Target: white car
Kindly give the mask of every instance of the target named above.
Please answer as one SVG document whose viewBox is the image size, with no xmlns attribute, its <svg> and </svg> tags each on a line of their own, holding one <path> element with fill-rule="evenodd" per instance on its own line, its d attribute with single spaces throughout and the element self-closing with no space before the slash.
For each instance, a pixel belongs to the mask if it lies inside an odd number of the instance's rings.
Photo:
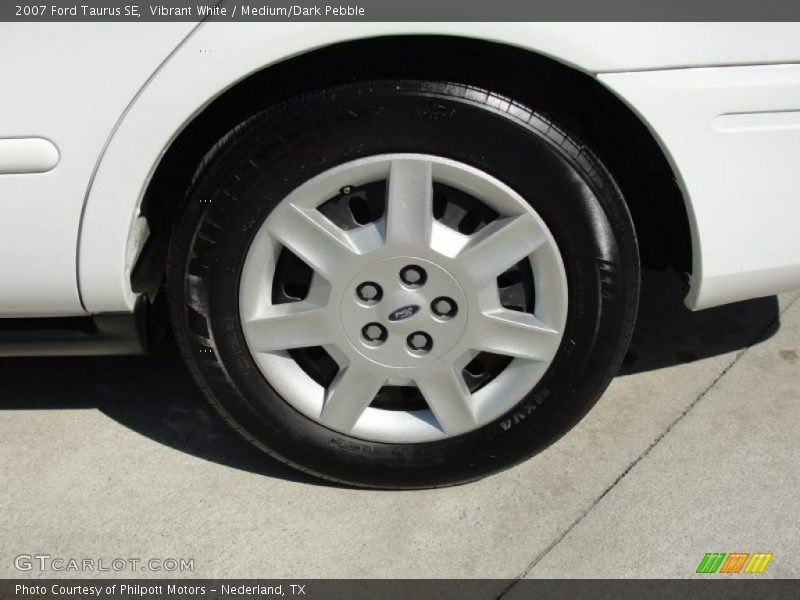
<svg viewBox="0 0 800 600">
<path fill-rule="evenodd" d="M 180 351 L 206 397 L 235 428 L 270 455 L 320 477 L 360 486 L 410 489 L 467 482 L 516 463 L 540 451 L 574 425 L 598 399 L 622 362 L 636 318 L 641 267 L 674 268 L 687 280 L 686 306 L 694 310 L 800 288 L 800 24 L 538 23 L 161 23 L 0 24 L 0 356 L 144 352 L 164 299 Z"/>
</svg>

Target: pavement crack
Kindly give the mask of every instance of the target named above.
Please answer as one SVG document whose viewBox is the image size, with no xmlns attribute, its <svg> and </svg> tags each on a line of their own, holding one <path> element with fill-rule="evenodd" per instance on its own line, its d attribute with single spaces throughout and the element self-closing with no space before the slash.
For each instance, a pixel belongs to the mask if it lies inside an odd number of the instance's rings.
<svg viewBox="0 0 800 600">
<path fill-rule="evenodd" d="M 543 558 L 553 550 L 608 494 L 611 490 L 615 488 L 664 438 L 717 384 L 740 360 L 752 346 L 761 341 L 776 323 L 780 323 L 781 317 L 799 301 L 800 297 L 793 300 L 760 330 L 758 334 L 743 348 L 739 350 L 733 359 L 693 400 L 648 446 L 643 452 L 632 461 L 626 467 L 603 492 L 596 497 L 589 505 L 569 526 L 532 560 L 522 573 L 517 576 L 496 596 L 495 600 L 500 600 L 504 597 L 541 562 Z"/>
</svg>

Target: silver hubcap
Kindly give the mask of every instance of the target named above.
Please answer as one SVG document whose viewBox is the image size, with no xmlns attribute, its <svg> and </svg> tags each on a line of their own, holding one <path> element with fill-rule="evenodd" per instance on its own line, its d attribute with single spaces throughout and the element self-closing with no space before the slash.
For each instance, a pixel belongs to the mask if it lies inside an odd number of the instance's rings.
<svg viewBox="0 0 800 600">
<path fill-rule="evenodd" d="M 284 399 L 308 417 L 332 429 L 359 438 L 385 442 L 419 442 L 439 439 L 470 431 L 497 418 L 520 401 L 542 377 L 560 345 L 567 314 L 567 283 L 563 265 L 554 241 L 543 221 L 518 194 L 490 175 L 461 163 L 430 155 L 400 154 L 370 157 L 336 167 L 308 181 L 285 198 L 262 225 L 247 254 L 240 287 L 241 320 L 247 344 L 262 374 Z M 324 215 L 320 208 L 337 195 L 385 180 L 385 205 L 379 218 L 345 229 Z M 475 230 L 458 231 L 434 216 L 434 189 L 442 185 L 478 200 L 493 217 Z M 296 301 L 276 303 L 272 292 L 281 253 L 288 250 L 313 270 L 306 294 Z M 507 308 L 501 298 L 502 274 L 523 263 L 532 275 L 531 288 L 532 305 L 526 310 Z M 292 350 L 319 347 L 334 361 L 338 371 L 327 385 L 319 384 L 295 358 Z M 384 386 L 416 387 L 426 406 L 403 410 L 371 406 Z M 478 388 L 471 389 L 465 378 L 473 361 L 490 354 L 506 358 L 501 370 Z"/>
<path fill-rule="evenodd" d="M 346 291 L 341 302 L 341 325 L 353 349 L 377 368 L 412 368 L 422 366 L 427 362 L 443 357 L 459 342 L 467 326 L 467 313 L 463 311 L 451 318 L 438 317 L 431 307 L 434 299 L 445 296 L 452 298 L 454 302 L 466 306 L 467 300 L 456 279 L 443 268 L 430 261 L 416 257 L 392 257 L 369 264 L 355 276 L 350 285 L 351 293 Z M 363 281 L 375 282 L 384 291 L 380 301 L 364 302 L 355 291 Z M 386 339 L 377 344 L 371 335 L 362 335 L 363 323 L 371 323 L 373 328 L 384 327 L 387 333 Z M 404 269 L 422 276 L 413 285 L 403 280 Z"/>
</svg>

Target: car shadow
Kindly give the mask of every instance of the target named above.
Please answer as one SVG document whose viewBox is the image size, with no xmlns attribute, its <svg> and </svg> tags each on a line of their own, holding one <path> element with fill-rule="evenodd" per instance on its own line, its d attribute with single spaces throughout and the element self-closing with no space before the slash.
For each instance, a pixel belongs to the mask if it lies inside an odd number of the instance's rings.
<svg viewBox="0 0 800 600">
<path fill-rule="evenodd" d="M 743 349 L 750 345 L 767 339 L 777 332 L 779 325 L 779 308 L 777 296 L 773 296 L 745 301 L 696 312 L 689 311 L 682 302 L 688 289 L 672 271 L 647 271 L 643 273 L 639 315 L 629 349 L 618 375 L 625 376 L 691 362 Z"/>
<path fill-rule="evenodd" d="M 319 479 L 299 472 L 262 453 L 230 428 L 205 400 L 188 373 L 172 339 L 167 339 L 149 356 L 91 357 L 45 357 L 0 359 L 0 384 L 3 389 L 0 409 L 96 409 L 123 425 L 153 440 L 204 459 L 251 472 L 293 481 L 314 484 L 324 484 Z"/>
<path fill-rule="evenodd" d="M 173 342 L 168 340 L 150 356 L 114 357 L 0 358 L 0 410 L 30 409 L 96 409 L 123 425 L 153 440 L 204 459 L 251 472 L 302 483 L 330 485 L 285 466 L 260 452 L 228 427 L 205 401 L 184 367 Z M 681 304 L 686 289 L 673 273 L 646 272 L 643 278 L 642 300 L 638 323 L 620 374 L 626 376 L 693 361 L 741 349 L 778 331 L 778 299 L 773 296 L 694 313 Z"/>
</svg>

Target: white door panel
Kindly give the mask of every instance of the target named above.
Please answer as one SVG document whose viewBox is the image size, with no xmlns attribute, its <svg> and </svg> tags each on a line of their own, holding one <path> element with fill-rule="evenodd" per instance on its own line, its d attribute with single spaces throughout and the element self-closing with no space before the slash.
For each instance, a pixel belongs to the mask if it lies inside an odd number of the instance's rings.
<svg viewBox="0 0 800 600">
<path fill-rule="evenodd" d="M 21 148 L 19 142 L 4 144 L 15 151 L 3 161 L 9 172 L 0 175 L 0 316 L 29 315 L 34 316 L 71 315 L 84 313 L 77 286 L 76 255 L 81 213 L 92 173 L 104 146 L 123 111 L 154 70 L 195 25 L 190 23 L 111 23 L 100 24 L 0 23 L 0 138 L 46 138 L 58 149 L 58 162 L 52 170 L 52 151 L 37 143 Z M 18 174 L 20 170 L 48 172 Z"/>
</svg>

